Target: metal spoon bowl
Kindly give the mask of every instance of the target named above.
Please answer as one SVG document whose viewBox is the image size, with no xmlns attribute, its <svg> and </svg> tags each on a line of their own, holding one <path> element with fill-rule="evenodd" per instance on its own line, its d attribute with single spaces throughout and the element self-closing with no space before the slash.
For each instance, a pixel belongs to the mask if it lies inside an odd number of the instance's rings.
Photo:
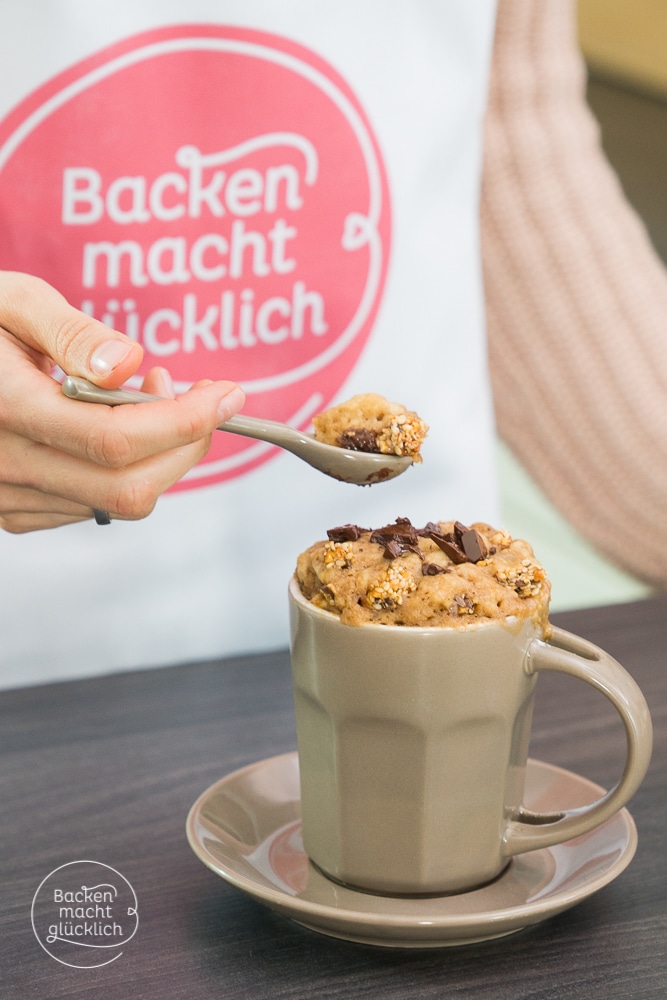
<svg viewBox="0 0 667 1000">
<path fill-rule="evenodd" d="M 216 429 L 268 442 L 292 453 L 314 468 L 342 482 L 359 485 L 368 485 L 392 479 L 406 471 L 412 463 L 412 458 L 374 453 L 353 451 L 320 442 L 310 435 L 281 423 L 237 414 Z M 62 392 L 70 398 L 113 406 L 117 405 L 161 401 L 162 397 L 127 389 L 103 389 L 81 377 L 67 376 L 62 384 Z"/>
</svg>

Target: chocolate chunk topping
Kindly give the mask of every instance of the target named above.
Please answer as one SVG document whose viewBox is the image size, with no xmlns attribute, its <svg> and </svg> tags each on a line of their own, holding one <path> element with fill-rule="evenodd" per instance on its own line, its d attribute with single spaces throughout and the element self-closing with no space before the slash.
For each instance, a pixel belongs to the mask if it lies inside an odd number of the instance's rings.
<svg viewBox="0 0 667 1000">
<path fill-rule="evenodd" d="M 378 444 L 376 431 L 368 429 L 348 429 L 338 439 L 338 445 L 346 449 L 355 451 L 379 453 L 380 449 Z"/>
<path fill-rule="evenodd" d="M 459 564 L 466 562 L 471 562 L 475 563 L 484 558 L 488 555 L 488 550 L 483 538 L 476 530 L 472 529 L 457 521 L 454 526 L 454 532 L 442 534 L 437 525 L 430 522 L 418 533 L 423 536 L 431 538 L 449 557 L 454 563 Z"/>
<path fill-rule="evenodd" d="M 362 534 L 367 533 L 371 529 L 366 529 L 354 524 L 347 524 L 328 530 L 327 533 L 328 539 L 335 542 L 350 541 L 356 541 Z"/>
<path fill-rule="evenodd" d="M 461 548 L 455 535 L 452 533 L 443 534 L 439 532 L 432 532 L 428 535 L 442 551 L 456 564 L 460 564 L 469 561 L 465 551 Z"/>
<path fill-rule="evenodd" d="M 395 523 L 387 525 L 372 532 L 370 540 L 384 545 L 389 540 L 396 539 L 409 544 L 416 544 L 418 540 L 417 532 L 411 523 L 408 518 L 398 518 Z"/>
<path fill-rule="evenodd" d="M 469 561 L 475 563 L 484 558 L 488 555 L 488 550 L 483 538 L 475 529 L 467 529 L 462 532 L 460 537 L 461 545 Z"/>
<path fill-rule="evenodd" d="M 455 564 L 470 562 L 476 563 L 485 558 L 494 551 L 494 547 L 488 548 L 480 533 L 457 521 L 453 532 L 443 533 L 436 522 L 428 522 L 422 529 L 416 529 L 407 517 L 398 517 L 395 522 L 374 530 L 351 524 L 347 524 L 327 530 L 327 537 L 333 542 L 356 541 L 363 534 L 370 533 L 370 541 L 384 546 L 384 556 L 389 559 L 395 559 L 408 552 L 416 553 L 423 562 L 424 556 L 419 547 L 419 537 L 430 538 L 449 558 Z M 426 575 L 433 575 L 440 572 L 445 572 L 446 568 L 433 563 L 425 563 L 422 571 Z"/>
<path fill-rule="evenodd" d="M 417 533 L 421 537 L 429 537 L 434 532 L 440 534 L 440 529 L 438 524 L 433 522 L 427 522 L 424 528 L 418 529 Z"/>
<path fill-rule="evenodd" d="M 394 559 L 407 552 L 413 552 L 423 559 L 423 555 L 419 549 L 417 532 L 408 518 L 397 518 L 396 522 L 373 531 L 369 541 L 383 545 L 385 549 L 384 554 L 386 558 Z"/>
<path fill-rule="evenodd" d="M 452 570 L 447 566 L 431 562 L 424 562 L 422 565 L 422 575 L 429 576 L 449 573 Z"/>
<path fill-rule="evenodd" d="M 384 553 L 385 557 L 393 559 L 402 555 L 405 550 L 401 542 L 395 538 L 386 543 Z"/>
</svg>

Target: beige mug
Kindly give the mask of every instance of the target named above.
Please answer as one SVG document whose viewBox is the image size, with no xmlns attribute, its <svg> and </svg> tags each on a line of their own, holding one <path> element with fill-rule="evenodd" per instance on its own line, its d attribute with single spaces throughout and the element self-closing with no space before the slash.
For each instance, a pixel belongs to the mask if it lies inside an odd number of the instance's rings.
<svg viewBox="0 0 667 1000">
<path fill-rule="evenodd" d="M 646 774 L 652 747 L 652 728 L 648 707 L 638 685 L 617 661 L 589 642 L 557 628 L 547 642 L 533 621 L 481 623 L 457 628 L 342 624 L 337 616 L 308 602 L 294 577 L 290 583 L 291 657 L 300 774 L 303 841 L 307 856 L 331 879 L 366 891 L 390 895 L 445 894 L 466 891 L 495 879 L 515 855 L 575 838 L 604 822 L 630 799 Z M 614 788 L 591 805 L 547 815 L 531 813 L 522 806 L 535 685 L 539 671 L 560 671 L 585 681 L 604 693 L 620 714 L 626 733 L 626 760 L 622 776 Z"/>
</svg>

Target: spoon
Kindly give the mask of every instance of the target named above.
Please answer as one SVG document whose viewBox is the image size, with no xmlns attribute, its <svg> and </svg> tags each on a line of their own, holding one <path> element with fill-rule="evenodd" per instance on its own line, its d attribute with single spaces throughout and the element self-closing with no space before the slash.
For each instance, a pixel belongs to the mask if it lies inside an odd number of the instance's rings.
<svg viewBox="0 0 667 1000">
<path fill-rule="evenodd" d="M 412 458 L 384 454 L 353 451 L 318 441 L 312 436 L 281 423 L 237 414 L 216 429 L 268 442 L 292 453 L 316 469 L 342 482 L 359 485 L 368 485 L 392 479 L 406 471 L 412 463 Z M 67 376 L 62 385 L 62 392 L 70 398 L 113 406 L 122 404 L 161 401 L 162 397 L 127 389 L 103 389 L 81 377 Z"/>
</svg>

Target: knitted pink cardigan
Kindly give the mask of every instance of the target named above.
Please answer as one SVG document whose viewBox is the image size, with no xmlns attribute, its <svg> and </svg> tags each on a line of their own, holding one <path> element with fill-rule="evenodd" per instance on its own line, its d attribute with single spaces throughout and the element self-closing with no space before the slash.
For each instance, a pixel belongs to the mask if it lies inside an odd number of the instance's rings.
<svg viewBox="0 0 667 1000">
<path fill-rule="evenodd" d="M 585 69 L 578 48 L 572 0 L 500 0 L 486 129 L 481 212 L 483 259 L 491 372 L 499 433 L 536 481 L 569 521 L 608 557 L 627 570 L 654 584 L 667 585 L 667 274 L 601 150 L 598 127 L 585 102 Z"/>
</svg>

